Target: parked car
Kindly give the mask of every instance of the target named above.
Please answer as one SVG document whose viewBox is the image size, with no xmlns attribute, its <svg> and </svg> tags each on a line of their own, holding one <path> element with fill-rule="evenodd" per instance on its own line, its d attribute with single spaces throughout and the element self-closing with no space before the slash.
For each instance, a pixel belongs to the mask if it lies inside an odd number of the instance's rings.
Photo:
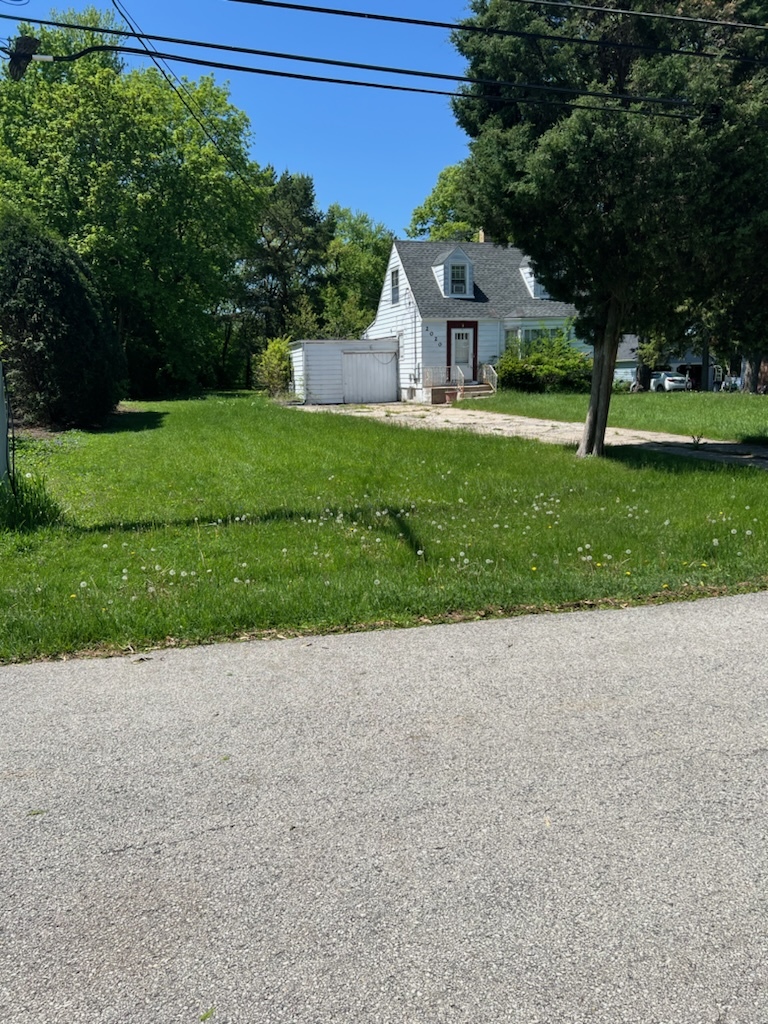
<svg viewBox="0 0 768 1024">
<path fill-rule="evenodd" d="M 651 373 L 650 391 L 665 392 L 690 390 L 692 386 L 690 380 L 681 374 L 663 371 Z"/>
</svg>

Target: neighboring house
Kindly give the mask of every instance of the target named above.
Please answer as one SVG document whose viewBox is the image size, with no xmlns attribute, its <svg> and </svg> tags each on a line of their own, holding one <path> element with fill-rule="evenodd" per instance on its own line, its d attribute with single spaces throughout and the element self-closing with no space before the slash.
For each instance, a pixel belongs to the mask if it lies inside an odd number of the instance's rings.
<svg viewBox="0 0 768 1024">
<path fill-rule="evenodd" d="M 572 305 L 552 300 L 538 283 L 523 252 L 513 247 L 495 245 L 489 242 L 462 243 L 397 240 L 393 244 L 376 318 L 363 335 L 366 340 L 396 338 L 398 342 L 398 367 L 399 397 L 404 400 L 430 401 L 433 388 L 452 384 L 461 385 L 493 378 L 492 368 L 510 343 L 529 342 L 545 333 L 566 329 L 576 310 Z M 574 340 L 573 345 L 591 356 L 591 347 Z"/>
<path fill-rule="evenodd" d="M 664 364 L 657 368 L 661 370 L 669 370 L 690 378 L 694 390 L 701 390 L 704 373 L 701 354 L 688 350 L 681 354 L 670 354 Z M 638 350 L 640 339 L 635 335 L 624 335 L 618 350 L 614 379 L 631 383 L 636 379 L 639 365 Z M 708 367 L 708 375 L 707 390 L 717 389 L 723 378 L 723 369 L 711 362 Z"/>
</svg>

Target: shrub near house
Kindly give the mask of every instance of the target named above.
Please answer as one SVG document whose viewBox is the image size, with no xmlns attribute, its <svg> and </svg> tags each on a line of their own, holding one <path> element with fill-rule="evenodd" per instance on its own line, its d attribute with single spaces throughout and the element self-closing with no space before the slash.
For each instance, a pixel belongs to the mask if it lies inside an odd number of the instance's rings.
<svg viewBox="0 0 768 1024">
<path fill-rule="evenodd" d="M 592 364 L 588 357 L 573 347 L 563 331 L 550 335 L 545 335 L 530 343 L 524 351 L 512 346 L 504 352 L 497 365 L 499 388 L 531 392 L 568 392 L 589 393 L 591 385 Z"/>
</svg>

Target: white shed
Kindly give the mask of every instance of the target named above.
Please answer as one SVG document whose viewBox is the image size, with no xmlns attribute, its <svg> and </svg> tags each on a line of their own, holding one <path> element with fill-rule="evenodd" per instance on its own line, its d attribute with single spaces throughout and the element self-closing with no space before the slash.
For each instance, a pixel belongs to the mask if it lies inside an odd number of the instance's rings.
<svg viewBox="0 0 768 1024">
<path fill-rule="evenodd" d="M 347 340 L 329 339 L 296 341 L 291 344 L 290 351 L 294 391 L 307 404 L 355 404 L 399 401 L 398 366 L 398 339 L 393 337 L 370 340 Z"/>
</svg>

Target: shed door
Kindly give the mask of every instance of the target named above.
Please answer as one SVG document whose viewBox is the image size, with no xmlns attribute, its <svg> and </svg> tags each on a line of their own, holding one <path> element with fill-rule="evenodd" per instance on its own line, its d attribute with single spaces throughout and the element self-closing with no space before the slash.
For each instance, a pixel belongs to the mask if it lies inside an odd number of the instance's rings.
<svg viewBox="0 0 768 1024">
<path fill-rule="evenodd" d="M 374 351 L 363 352 L 342 352 L 342 365 L 344 402 L 348 404 L 386 402 L 398 401 L 397 356 L 396 352 Z"/>
</svg>

